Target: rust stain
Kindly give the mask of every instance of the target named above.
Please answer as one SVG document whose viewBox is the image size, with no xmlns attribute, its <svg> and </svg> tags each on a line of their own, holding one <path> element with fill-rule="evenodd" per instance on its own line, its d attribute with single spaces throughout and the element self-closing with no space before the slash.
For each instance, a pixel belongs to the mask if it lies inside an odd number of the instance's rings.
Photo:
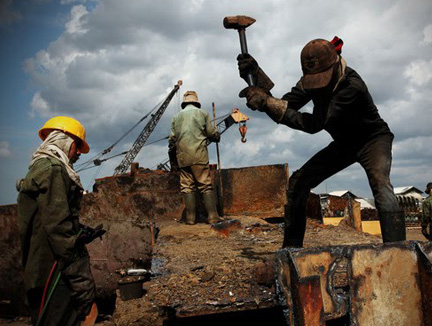
<svg viewBox="0 0 432 326">
<path fill-rule="evenodd" d="M 211 226 L 212 230 L 216 231 L 216 232 L 225 237 L 229 237 L 230 233 L 234 230 L 240 229 L 241 228 L 241 224 L 239 220 L 235 219 L 234 220 L 230 220 L 221 222 L 214 224 Z"/>
</svg>

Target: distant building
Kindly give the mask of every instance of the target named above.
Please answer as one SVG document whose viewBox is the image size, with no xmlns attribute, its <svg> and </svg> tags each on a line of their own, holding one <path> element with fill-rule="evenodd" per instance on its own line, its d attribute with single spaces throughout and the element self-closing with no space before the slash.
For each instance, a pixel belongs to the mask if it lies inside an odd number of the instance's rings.
<svg viewBox="0 0 432 326">
<path fill-rule="evenodd" d="M 360 197 L 348 190 L 341 190 L 339 191 L 333 191 L 327 194 L 320 194 L 321 204 L 322 208 L 325 210 L 329 208 L 329 204 L 331 199 L 331 197 L 337 197 L 345 199 L 351 198 L 360 203 L 361 210 L 366 208 L 371 209 L 375 209 L 374 200 L 372 199 L 368 199 Z"/>
<path fill-rule="evenodd" d="M 361 198 L 356 198 L 355 201 L 359 202 L 361 205 L 361 209 L 366 209 L 364 208 L 371 209 L 376 209 L 376 208 L 374 204 L 374 200 L 373 199 Z"/>
<path fill-rule="evenodd" d="M 344 198 L 349 198 L 354 199 L 359 197 L 357 196 L 350 191 L 348 190 L 341 190 L 339 191 L 334 191 L 329 193 L 329 195 Z"/>
<path fill-rule="evenodd" d="M 422 199 L 422 194 L 423 192 L 417 188 L 413 186 L 407 186 L 403 187 L 395 187 L 394 190 L 394 194 L 395 192 L 396 196 L 413 197 L 418 200 L 421 201 Z"/>
</svg>

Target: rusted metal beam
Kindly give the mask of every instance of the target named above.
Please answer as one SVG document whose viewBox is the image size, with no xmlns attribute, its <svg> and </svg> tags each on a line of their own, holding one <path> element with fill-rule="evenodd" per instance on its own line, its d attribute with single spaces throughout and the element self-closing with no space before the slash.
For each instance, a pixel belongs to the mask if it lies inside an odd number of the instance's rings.
<svg viewBox="0 0 432 326">
<path fill-rule="evenodd" d="M 431 325 L 432 307 L 428 298 L 432 284 L 432 266 L 430 245 L 426 248 L 413 241 L 407 241 L 378 245 L 337 246 L 306 249 L 282 249 L 277 254 L 277 282 L 285 300 L 287 318 L 292 326 L 301 326 L 310 325 L 310 319 L 317 322 L 323 308 L 325 320 L 332 320 L 348 315 L 351 325 L 362 326 L 410 325 L 414 326 Z M 347 280 L 345 287 L 338 287 L 335 281 L 338 268 L 345 261 L 347 265 L 341 276 Z M 304 283 L 308 285 L 303 289 L 299 285 Z"/>
<path fill-rule="evenodd" d="M 93 191 L 82 198 L 80 218 L 83 224 L 94 226 L 102 223 L 107 231 L 102 240 L 97 239 L 89 245 L 93 273 L 99 292 L 108 295 L 115 292 L 119 278 L 115 270 L 127 268 L 149 268 L 153 250 L 157 243 L 158 226 L 165 220 L 180 220 L 184 207 L 183 200 L 179 191 L 179 174 L 156 170 L 141 169 L 137 163 L 132 165 L 131 173 L 119 176 L 103 178 L 96 180 Z M 286 164 L 236 169 L 227 169 L 222 172 L 228 186 L 224 189 L 225 211 L 226 216 L 252 215 L 259 217 L 283 216 L 282 209 L 285 202 L 285 188 L 288 178 Z M 17 313 L 21 308 L 25 310 L 23 302 L 24 296 L 22 285 L 21 251 L 19 240 L 16 205 L 0 206 L 0 249 L 3 254 L 0 258 L 0 310 L 3 302 L 7 303 L 7 310 L 12 311 L 12 305 Z M 217 171 L 213 170 L 211 173 L 213 180 L 217 181 Z M 230 232 L 234 224 L 220 232 Z"/>
</svg>

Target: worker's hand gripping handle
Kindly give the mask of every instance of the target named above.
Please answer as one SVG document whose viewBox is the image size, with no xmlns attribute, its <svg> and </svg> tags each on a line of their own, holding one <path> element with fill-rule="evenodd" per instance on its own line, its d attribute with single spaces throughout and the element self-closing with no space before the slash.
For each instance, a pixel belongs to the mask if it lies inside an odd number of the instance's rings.
<svg viewBox="0 0 432 326">
<path fill-rule="evenodd" d="M 245 29 L 243 28 L 239 29 L 238 30 L 239 36 L 241 49 L 241 53 L 244 54 L 248 54 L 247 44 L 246 39 Z M 246 77 L 247 84 L 250 86 L 254 86 L 254 83 L 252 73 L 249 71 Z"/>
</svg>

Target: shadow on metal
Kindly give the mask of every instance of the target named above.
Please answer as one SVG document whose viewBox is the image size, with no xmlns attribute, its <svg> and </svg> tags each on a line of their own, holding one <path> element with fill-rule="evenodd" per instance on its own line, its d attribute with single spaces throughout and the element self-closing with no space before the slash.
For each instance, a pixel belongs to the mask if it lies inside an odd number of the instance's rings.
<svg viewBox="0 0 432 326">
<path fill-rule="evenodd" d="M 288 325 L 295 326 L 318 326 L 332 325 L 339 320 L 343 325 L 362 326 L 401 326 L 405 325 L 416 326 L 432 326 L 432 302 L 429 297 L 432 292 L 432 244 L 423 242 L 406 241 L 376 245 L 335 246 L 303 249 L 282 249 L 277 252 L 277 283 L 280 299 Z"/>
</svg>

